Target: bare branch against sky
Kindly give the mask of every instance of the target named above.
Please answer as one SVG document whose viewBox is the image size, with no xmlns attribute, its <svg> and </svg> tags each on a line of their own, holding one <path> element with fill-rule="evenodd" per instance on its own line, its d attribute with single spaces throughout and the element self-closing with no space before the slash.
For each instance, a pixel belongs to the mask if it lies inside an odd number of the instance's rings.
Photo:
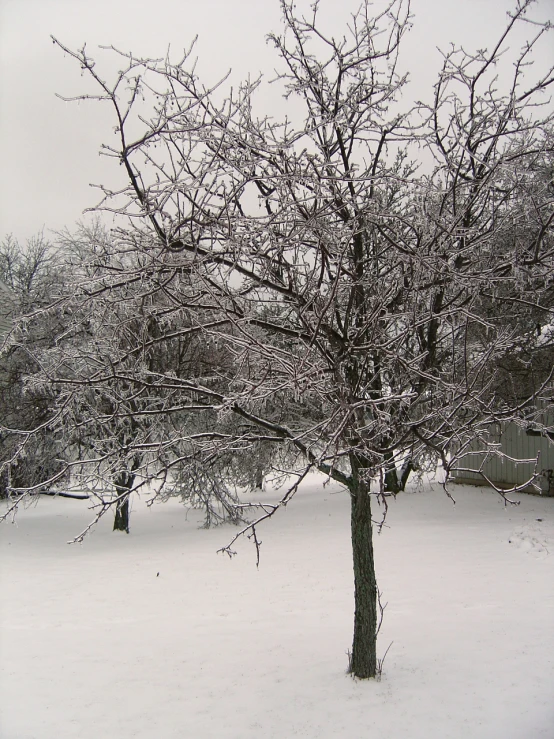
<svg viewBox="0 0 554 739">
<path fill-rule="evenodd" d="M 73 49 L 86 42 L 92 56 L 97 55 L 98 44 L 109 45 L 143 56 L 164 56 L 169 45 L 176 55 L 198 35 L 197 51 L 202 78 L 215 82 L 232 67 L 234 83 L 250 74 L 254 78 L 261 72 L 271 79 L 276 58 L 266 40 L 266 34 L 279 28 L 279 0 L 204 0 L 159 0 L 154 4 L 145 0 L 97 0 L 93 4 L 82 0 L 0 0 L 0 137 L 2 173 L 0 184 L 0 234 L 13 233 L 23 240 L 42 229 L 59 229 L 65 225 L 70 227 L 81 218 L 83 209 L 93 206 L 99 198 L 89 183 L 114 182 L 113 169 L 117 165 L 98 156 L 99 145 L 109 136 L 108 119 L 97 106 L 64 104 L 56 95 L 82 94 L 85 81 L 50 39 L 50 33 Z M 514 3 L 504 0 L 412 0 L 414 18 L 403 61 L 405 70 L 410 74 L 412 94 L 418 97 L 429 95 L 441 58 L 436 46 L 446 49 L 451 41 L 472 48 L 482 48 L 490 44 Z M 330 26 L 339 28 L 348 13 L 358 5 L 357 0 L 342 3 L 322 2 L 322 12 Z M 533 13 L 539 20 L 554 19 L 554 0 L 538 0 Z M 278 89 L 271 88 L 264 91 L 263 106 L 278 116 Z M 554 56 L 554 50 L 546 48 L 545 53 Z"/>
</svg>

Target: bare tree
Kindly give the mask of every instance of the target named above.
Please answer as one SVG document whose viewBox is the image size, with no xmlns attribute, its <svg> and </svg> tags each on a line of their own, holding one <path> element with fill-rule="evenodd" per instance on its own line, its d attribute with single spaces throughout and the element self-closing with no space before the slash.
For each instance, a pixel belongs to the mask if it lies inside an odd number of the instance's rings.
<svg viewBox="0 0 554 739">
<path fill-rule="evenodd" d="M 151 495 L 179 495 L 186 504 L 205 509 L 207 524 L 237 519 L 236 496 L 223 479 L 225 464 L 200 472 L 198 456 L 203 450 L 189 443 L 195 435 L 200 440 L 210 432 L 195 418 L 194 407 L 175 398 L 175 389 L 184 378 L 190 384 L 192 379 L 219 390 L 228 383 L 228 359 L 224 349 L 202 336 L 193 319 L 195 303 L 204 297 L 191 283 L 191 275 L 171 265 L 160 250 L 149 251 L 123 233 L 109 232 L 97 222 L 91 227 L 82 226 L 74 233 L 66 232 L 57 236 L 65 257 L 65 269 L 73 276 L 70 287 L 55 305 L 67 319 L 54 345 L 37 353 L 41 371 L 28 375 L 27 386 L 31 392 L 52 386 L 56 388 L 55 416 L 50 422 L 68 451 L 63 473 L 70 477 L 73 485 L 92 499 L 97 520 L 109 510 L 115 510 L 114 529 L 129 532 L 129 503 L 132 491 L 149 490 Z M 171 380 L 158 384 L 155 379 L 162 373 Z"/>
<path fill-rule="evenodd" d="M 535 164 L 551 162 L 551 108 L 538 106 L 553 81 L 552 69 L 529 76 L 528 63 L 550 26 L 530 23 L 533 35 L 503 79 L 495 80 L 495 68 L 515 26 L 527 22 L 532 0 L 519 0 L 492 52 L 449 51 L 431 100 L 403 110 L 401 96 L 406 79 L 398 69 L 398 54 L 410 20 L 408 2 L 394 0 L 376 17 L 365 0 L 340 38 L 326 33 L 315 2 L 304 17 L 290 0 L 281 0 L 284 32 L 270 37 L 282 62 L 278 81 L 288 98 L 301 100 L 304 120 L 279 122 L 255 115 L 253 102 L 259 82 L 247 83 L 224 99 L 217 88 L 204 87 L 189 64 L 190 51 L 179 61 L 142 59 L 113 50 L 124 68 L 110 84 L 85 50 L 70 53 L 98 87 L 98 93 L 84 96 L 113 106 L 118 142 L 102 149 L 125 167 L 129 185 L 117 193 L 106 188 L 99 208 L 123 217 L 115 243 L 131 257 L 101 286 L 85 291 L 102 305 L 126 290 L 150 301 L 139 322 L 148 324 L 152 295 L 163 295 L 165 309 L 184 324 L 159 323 L 156 337 L 135 332 L 123 353 L 120 343 L 108 341 L 90 369 L 65 384 L 72 397 L 83 388 L 114 388 L 142 401 L 141 407 L 119 413 L 172 419 L 173 434 L 127 441 L 126 454 L 149 453 L 160 471 L 183 459 L 192 485 L 211 470 L 220 469 L 219 482 L 242 481 L 242 460 L 263 446 L 271 475 L 293 477 L 275 504 L 237 504 L 251 519 L 225 550 L 243 533 L 251 537 L 259 553 L 258 525 L 288 503 L 309 471 L 316 469 L 344 486 L 350 497 L 355 596 L 354 634 L 349 670 L 359 679 L 377 675 L 378 596 L 373 555 L 372 497 L 385 513 L 388 499 L 404 488 L 411 472 L 442 464 L 448 476 L 475 438 L 485 439 L 491 422 L 514 419 L 523 424 L 538 402 L 551 403 L 551 369 L 520 399 L 498 391 L 497 368 L 520 344 L 534 340 L 527 321 L 516 320 L 522 307 L 545 325 L 552 321 L 553 247 L 550 178 L 521 204 Z M 144 362 L 145 353 L 174 337 L 192 334 L 226 349 L 225 380 L 176 373 Z M 435 163 L 417 167 L 419 148 L 431 152 Z M 192 281 L 193 293 L 180 287 L 184 275 Z M 104 423 L 92 404 L 88 418 Z"/>
</svg>

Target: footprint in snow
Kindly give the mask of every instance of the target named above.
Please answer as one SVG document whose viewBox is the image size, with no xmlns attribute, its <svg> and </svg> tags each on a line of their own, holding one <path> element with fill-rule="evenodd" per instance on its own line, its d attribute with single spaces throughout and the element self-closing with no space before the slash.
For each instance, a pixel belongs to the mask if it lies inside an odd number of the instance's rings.
<svg viewBox="0 0 554 739">
<path fill-rule="evenodd" d="M 544 532 L 538 524 L 526 524 L 515 529 L 510 536 L 508 540 L 512 546 L 530 554 L 536 555 L 549 555 L 549 543 Z"/>
</svg>

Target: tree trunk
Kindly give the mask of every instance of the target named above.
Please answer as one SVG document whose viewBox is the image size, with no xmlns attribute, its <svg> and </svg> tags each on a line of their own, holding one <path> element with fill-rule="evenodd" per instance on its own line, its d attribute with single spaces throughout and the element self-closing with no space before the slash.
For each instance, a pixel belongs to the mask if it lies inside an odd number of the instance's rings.
<svg viewBox="0 0 554 739">
<path fill-rule="evenodd" d="M 355 596 L 354 634 L 349 670 L 352 675 L 358 678 L 375 678 L 377 666 L 376 647 L 377 617 L 377 591 L 372 538 L 371 505 L 369 490 L 367 484 L 358 478 L 351 492 L 351 530 L 353 557 Z M 358 476 L 354 474 L 355 481 Z"/>
<path fill-rule="evenodd" d="M 128 535 L 129 531 L 129 498 L 128 496 L 117 503 L 113 528 L 114 531 L 125 531 Z"/>
<path fill-rule="evenodd" d="M 411 458 L 407 458 L 404 462 L 400 471 L 400 475 L 398 475 L 396 468 L 394 465 L 385 471 L 385 491 L 394 493 L 395 494 L 405 490 L 406 485 L 410 475 L 413 470 L 413 464 Z"/>
<path fill-rule="evenodd" d="M 256 489 L 262 490 L 263 488 L 263 482 L 264 478 L 263 469 L 262 467 L 258 467 L 256 471 L 255 481 L 255 485 Z"/>
<path fill-rule="evenodd" d="M 116 507 L 113 531 L 125 531 L 128 535 L 130 524 L 129 499 L 130 493 L 134 480 L 135 475 L 127 473 L 122 473 L 115 479 L 115 486 L 118 497 L 128 491 L 127 495 L 119 500 Z"/>
</svg>

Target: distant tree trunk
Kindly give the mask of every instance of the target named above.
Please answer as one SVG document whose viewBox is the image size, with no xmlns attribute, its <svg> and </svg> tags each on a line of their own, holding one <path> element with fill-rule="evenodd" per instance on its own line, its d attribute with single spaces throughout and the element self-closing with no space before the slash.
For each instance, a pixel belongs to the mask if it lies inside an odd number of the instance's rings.
<svg viewBox="0 0 554 739">
<path fill-rule="evenodd" d="M 264 476 L 262 467 L 261 466 L 257 468 L 256 473 L 255 485 L 256 489 L 262 490 L 263 486 L 263 482 Z"/>
<path fill-rule="evenodd" d="M 353 484 L 350 490 L 351 500 L 351 526 L 355 595 L 354 633 L 349 669 L 352 675 L 359 678 L 375 678 L 377 666 L 376 648 L 377 616 L 377 590 L 372 537 L 371 504 L 369 486 L 366 482 L 360 479 L 358 464 L 352 464 L 353 472 Z"/>
<path fill-rule="evenodd" d="M 115 486 L 118 497 L 124 495 L 119 501 L 116 507 L 113 531 L 125 531 L 128 535 L 130 528 L 129 497 L 134 481 L 135 475 L 127 472 L 121 472 L 115 479 Z"/>
<path fill-rule="evenodd" d="M 411 458 L 407 458 L 402 465 L 399 475 L 394 464 L 385 471 L 385 491 L 394 493 L 395 494 L 405 490 L 406 485 L 410 475 L 414 468 Z"/>
</svg>

